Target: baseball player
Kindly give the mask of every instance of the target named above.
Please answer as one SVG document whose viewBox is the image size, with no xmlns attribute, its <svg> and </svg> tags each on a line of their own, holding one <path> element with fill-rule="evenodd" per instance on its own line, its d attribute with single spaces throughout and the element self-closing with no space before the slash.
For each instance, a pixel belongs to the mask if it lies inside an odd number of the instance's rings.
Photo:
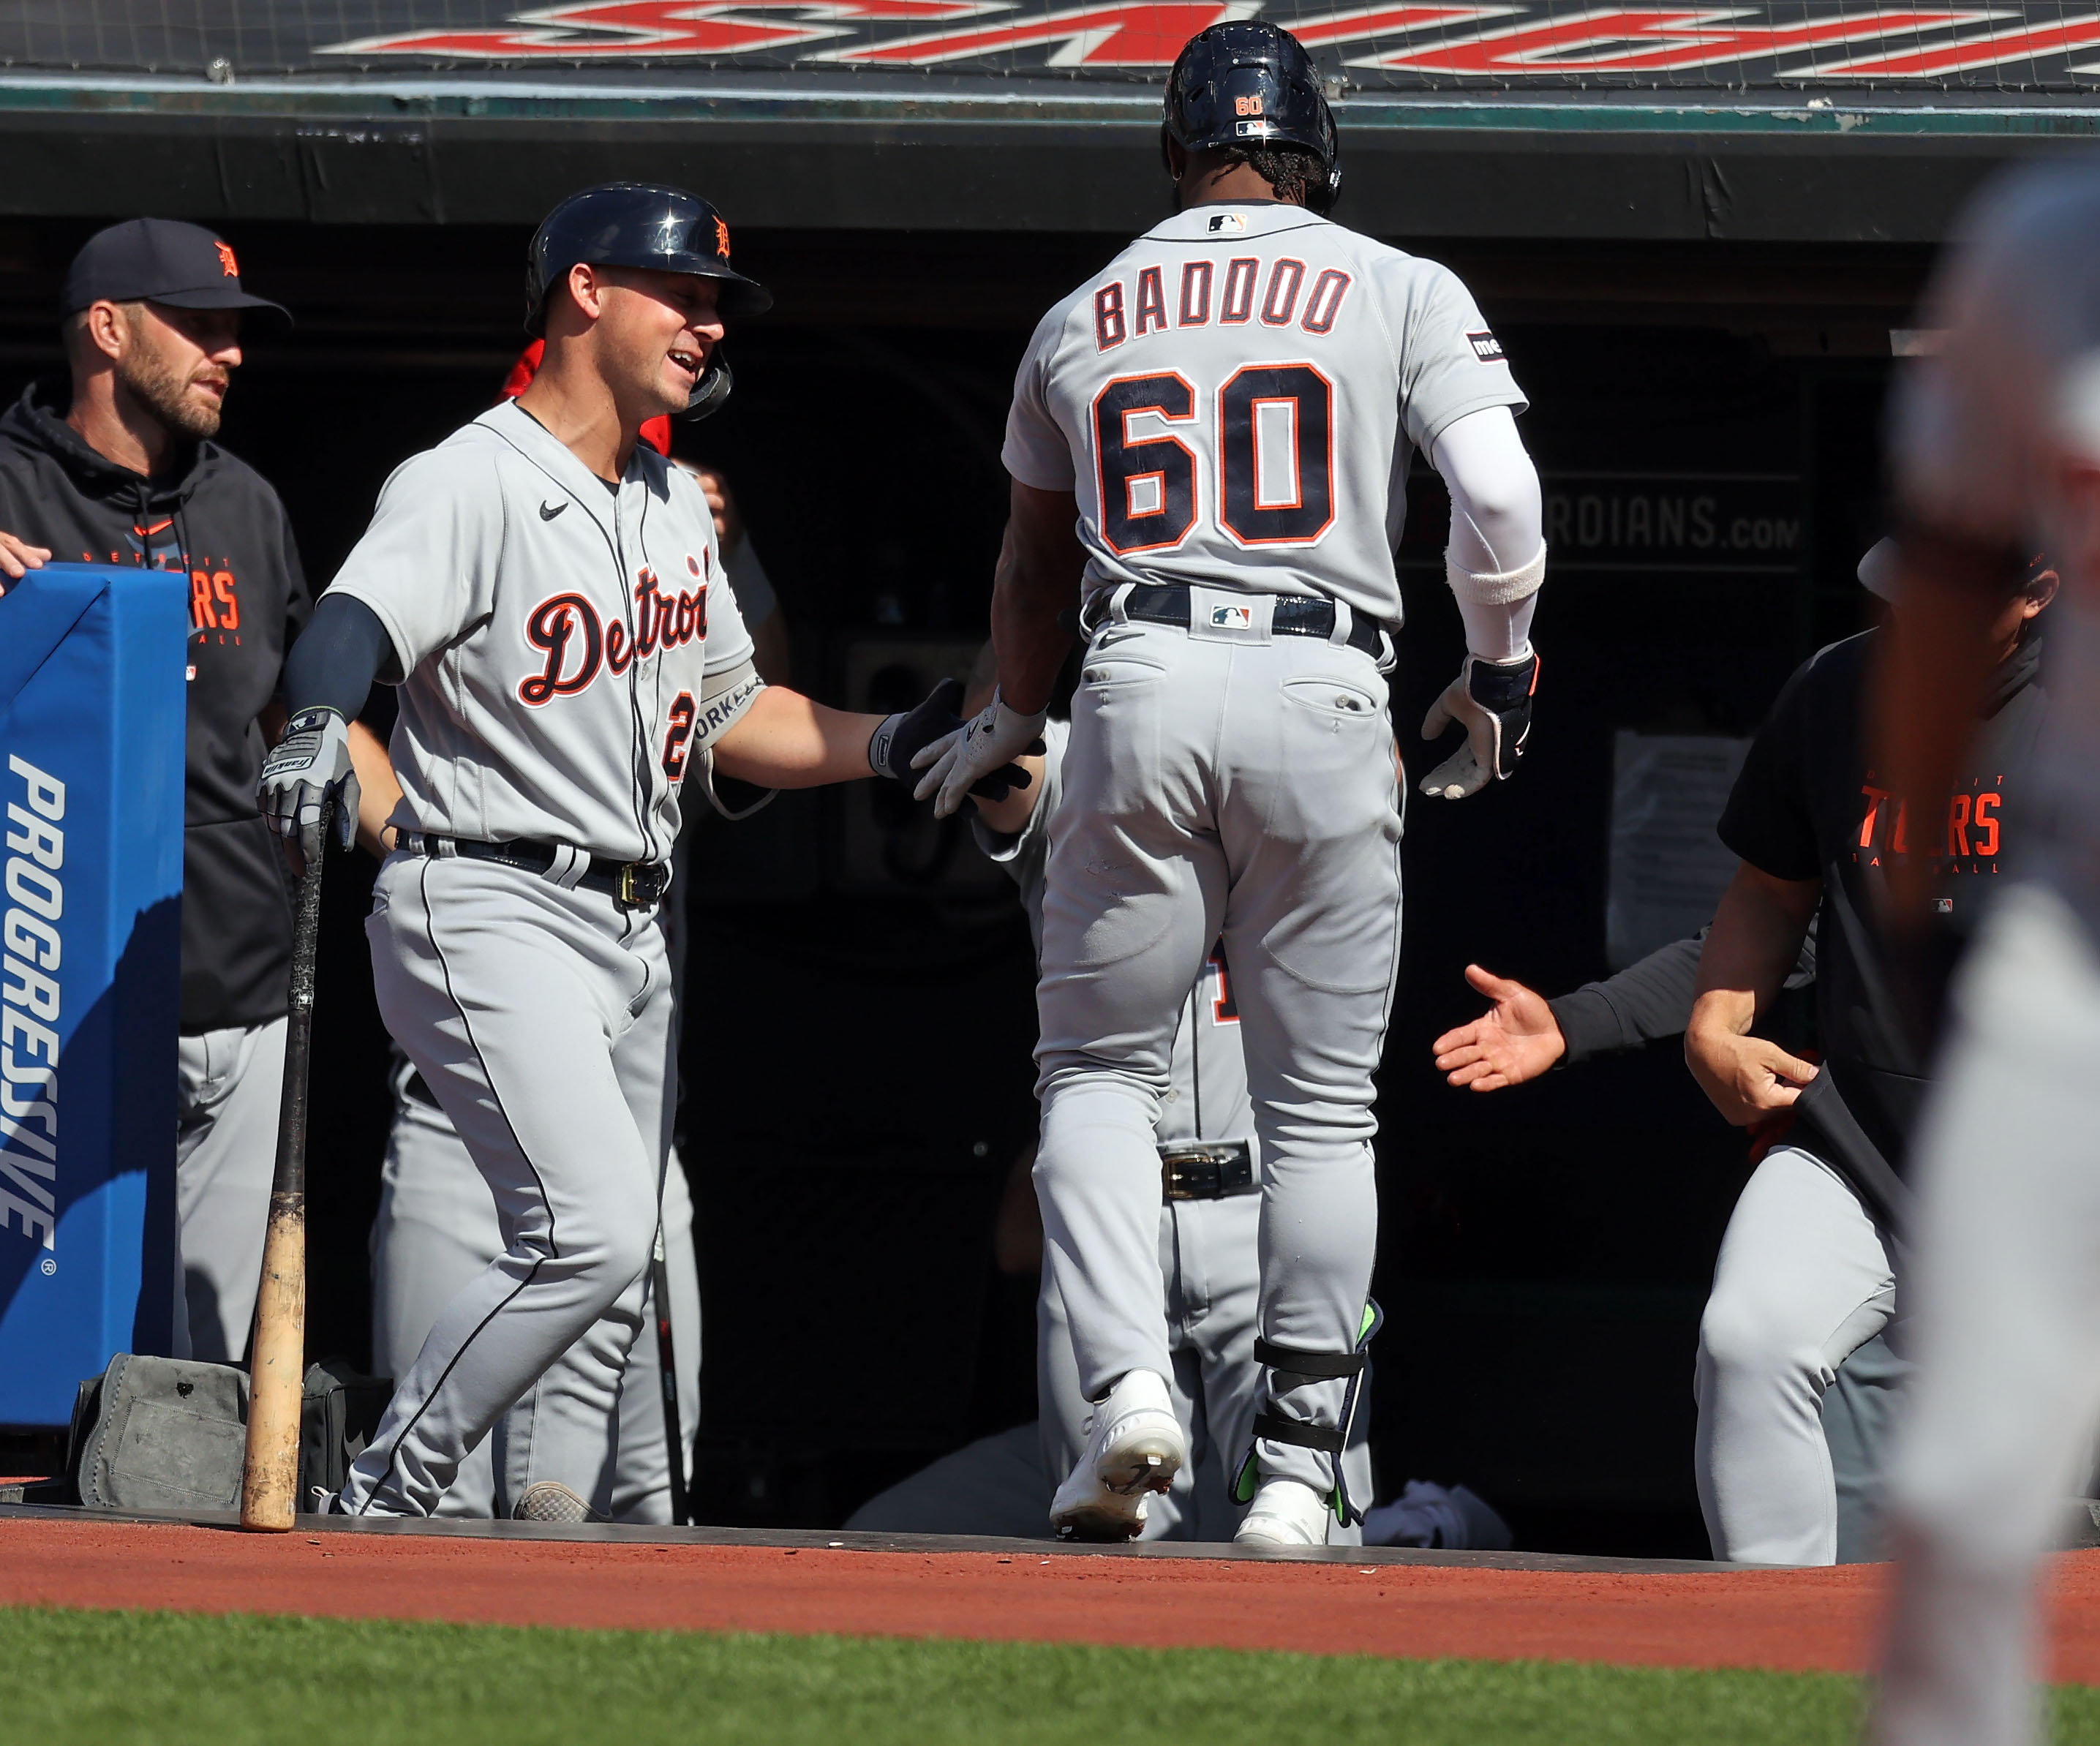
<svg viewBox="0 0 2100 1746">
<path fill-rule="evenodd" d="M 1190 1456 L 1166 1491 L 1121 1497 L 1135 1538 L 1208 1541 L 1231 1538 L 1248 1501 L 1232 1496 L 1233 1471 L 1249 1443 L 1261 1376 L 1254 1356 L 1260 1290 L 1260 1170 L 1237 1004 L 1222 946 L 1208 955 L 1178 1016 L 1157 1132 L 1164 1199 L 1157 1239 L 1172 1366 L 1165 1377 Z M 1019 761 L 1034 780 L 1002 800 L 980 802 L 972 824 L 978 845 L 1016 881 L 1039 954 L 1052 821 L 1061 800 L 1068 723 L 1050 721 L 1043 729 L 1044 753 Z M 1065 1307 L 1046 1268 L 1038 1302 L 1039 1422 L 1045 1475 L 1070 1474 L 1087 1446 L 1092 1409 L 1080 1381 Z M 1367 1501 L 1374 1493 L 1362 1399 L 1343 1457 L 1350 1497 Z M 1333 1544 L 1361 1544 L 1361 1523 L 1339 1521 L 1329 1533 Z"/>
<path fill-rule="evenodd" d="M 356 811 L 344 732 L 377 677 L 399 686 L 391 761 L 404 790 L 368 926 L 382 1016 L 471 1153 L 494 1197 L 507 1249 L 443 1311 L 335 1503 L 349 1514 L 427 1515 L 466 1456 L 508 1412 L 502 1490 L 521 1519 L 581 1520 L 610 1505 L 611 1421 L 652 1259 L 668 1148 L 673 1044 L 670 966 L 658 915 L 688 766 L 775 788 L 889 774 L 955 718 L 945 695 L 889 719 L 840 712 L 758 680 L 700 489 L 637 438 L 646 418 L 717 406 L 728 383 L 718 350 L 726 320 L 763 311 L 770 295 L 732 267 L 729 227 L 708 202 L 677 188 L 615 183 L 569 197 L 547 218 L 529 247 L 527 328 L 547 341 L 542 367 L 527 390 L 399 468 L 285 668 L 292 731 L 265 764 L 258 798 L 276 827 L 319 854 L 326 801 Z"/>
<path fill-rule="evenodd" d="M 1921 797 L 1945 793 L 1991 686 L 1993 621 L 2006 575 L 2037 545 L 2058 558 L 2065 584 L 2050 637 L 2050 709 L 2033 768 L 2036 838 L 2018 880 L 2001 893 L 1955 987 L 1940 1083 L 1921 1121 L 1915 1169 L 1918 1206 L 1907 1282 L 1916 1380 L 1891 1466 L 1890 1508 L 1899 1559 L 1895 1619 L 1872 1735 L 1887 1746 L 2012 1746 L 2041 1736 L 2032 1682 L 2041 1670 L 2037 1572 L 2100 1413 L 2100 176 L 2084 162 L 2023 173 L 1981 199 L 1929 293 L 1921 324 L 1946 331 L 1939 354 L 1905 368 L 1890 419 L 1905 635 L 1890 647 L 1882 690 L 1888 789 L 1922 816 Z"/>
<path fill-rule="evenodd" d="M 1385 677 L 1401 609 L 1394 562 L 1411 453 L 1426 452 L 1454 497 L 1449 571 L 1471 650 L 1423 731 L 1462 724 L 1467 743 L 1424 782 L 1427 792 L 1461 798 L 1515 770 L 1537 668 L 1527 633 L 1544 563 L 1537 479 L 1511 415 L 1524 403 L 1495 339 L 1454 275 L 1336 226 L 1321 215 L 1339 184 L 1334 121 L 1302 47 L 1269 24 L 1215 25 L 1185 46 L 1169 77 L 1162 146 L 1180 209 L 1052 309 L 1020 365 L 1003 456 L 1012 480 L 1009 539 L 991 603 L 1000 686 L 981 716 L 918 755 L 940 813 L 1039 736 L 1075 604 L 1087 641 L 1046 875 L 1038 1059 L 1043 1112 L 1037 1179 L 1052 1286 L 1070 1320 L 1083 1393 L 1098 1404 L 1087 1447 L 1053 1501 L 1053 1522 L 1078 1534 L 1123 1532 L 1136 1491 L 1168 1488 L 1189 1453 L 1173 1406 L 1158 1237 L 1162 1193 L 1156 1137 L 1180 1012 L 1207 955 L 1221 938 L 1235 985 L 1263 1177 L 1259 1361 L 1267 1370 L 1250 1459 L 1255 1500 L 1235 1538 L 1249 1544 L 1323 1543 L 1330 1521 L 1359 1513 L 1339 1462 L 1375 1244 L 1373 1092 L 1397 960 L 1401 802 Z"/>
<path fill-rule="evenodd" d="M 494 1200 L 461 1140 L 416 1069 L 397 1052 L 391 1076 L 395 1109 L 382 1166 L 381 1200 L 371 1233 L 373 1370 L 382 1376 L 404 1373 L 448 1301 L 505 1251 Z M 670 1521 L 673 1475 L 656 1341 L 647 1333 L 657 1310 L 653 1285 L 643 1306 L 644 1333 L 631 1349 L 620 1396 L 617 1448 L 609 1511 L 615 1521 Z M 700 1309 L 690 1188 L 675 1146 L 664 1175 L 661 1220 L 680 1442 L 678 1471 L 690 1476 L 698 1416 Z M 702 487 L 712 515 L 729 587 L 755 643 L 754 667 L 768 683 L 784 682 L 785 639 L 778 624 L 778 602 L 746 536 L 727 485 L 717 473 L 685 467 Z M 479 1519 L 510 1513 L 496 1487 L 498 1431 L 469 1454 L 435 1514 Z M 686 875 L 690 834 L 682 831 L 673 852 L 673 875 L 662 908 L 676 1012 L 682 1014 Z M 361 842 L 368 837 L 382 858 L 395 844 L 388 820 L 401 796 L 398 782 L 360 783 Z M 536 346 L 530 364 L 505 397 L 523 392 L 539 361 Z"/>
</svg>

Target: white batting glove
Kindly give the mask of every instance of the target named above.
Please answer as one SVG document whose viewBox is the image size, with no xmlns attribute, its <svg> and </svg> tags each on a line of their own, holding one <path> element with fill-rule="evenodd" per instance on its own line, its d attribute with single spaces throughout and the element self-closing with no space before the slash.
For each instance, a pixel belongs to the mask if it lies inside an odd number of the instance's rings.
<svg viewBox="0 0 2100 1746">
<path fill-rule="evenodd" d="M 1514 774 L 1528 738 L 1538 665 L 1535 652 L 1512 662 L 1493 663 L 1468 654 L 1458 676 L 1427 712 L 1421 733 L 1425 741 L 1438 739 L 1454 722 L 1466 729 L 1467 741 L 1422 782 L 1422 791 L 1431 796 L 1458 800 L 1481 791 L 1490 780 L 1506 780 Z"/>
<path fill-rule="evenodd" d="M 346 720 L 334 708 L 318 707 L 302 711 L 289 721 L 285 738 L 267 756 L 258 785 L 258 804 L 271 828 L 299 845 L 307 868 L 318 865 L 324 849 L 320 822 L 324 796 L 334 798 L 336 836 L 346 851 L 355 843 L 360 790 L 350 752 Z"/>
<path fill-rule="evenodd" d="M 1032 750 L 1039 750 L 1048 710 L 1025 715 L 1010 709 L 995 690 L 992 700 L 975 718 L 924 747 L 911 760 L 912 768 L 927 771 L 913 791 L 915 800 L 933 796 L 934 816 L 945 818 L 957 811 L 973 787 Z"/>
</svg>

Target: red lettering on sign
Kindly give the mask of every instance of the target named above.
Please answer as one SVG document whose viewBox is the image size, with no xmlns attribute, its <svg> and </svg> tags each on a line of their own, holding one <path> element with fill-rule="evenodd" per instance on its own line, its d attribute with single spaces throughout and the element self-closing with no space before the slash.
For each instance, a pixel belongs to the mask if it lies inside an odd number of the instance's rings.
<svg viewBox="0 0 2100 1746">
<path fill-rule="evenodd" d="M 848 34 L 836 20 L 946 20 L 970 17 L 1000 9 L 995 0 L 600 0 L 600 3 L 560 6 L 522 13 L 507 27 L 419 30 L 396 36 L 375 36 L 326 47 L 320 52 L 347 55 L 406 55 L 498 60 L 656 59 L 724 55 L 783 47 Z M 796 20 L 752 19 L 745 14 L 788 11 L 802 15 Z"/>
<path fill-rule="evenodd" d="M 1999 25 L 1953 42 L 1921 46 L 1910 45 L 1896 52 L 1869 55 L 1816 66 L 1818 76 L 1836 73 L 1865 77 L 1919 77 L 1939 76 L 2030 58 L 2069 53 L 2100 44 L 2100 15 L 2036 24 Z M 1937 21 L 1943 28 L 1983 22 L 1995 15 L 1988 11 L 1939 14 Z"/>
<path fill-rule="evenodd" d="M 1545 21 L 1497 27 L 1462 38 L 1385 51 L 1348 64 L 1388 69 L 1480 76 L 1681 69 L 1780 55 L 1921 29 L 1944 29 L 1988 19 L 1988 12 L 1913 10 L 1864 11 L 1784 25 L 1744 22 L 1757 16 L 1749 7 L 1603 7 Z"/>
<path fill-rule="evenodd" d="M 1110 0 L 1110 3 L 1092 5 L 1031 18 L 1025 17 L 822 51 L 807 59 L 870 64 L 929 64 L 1056 44 L 1047 60 L 1048 66 L 1114 65 L 1170 66 L 1190 37 L 1241 10 L 1228 0 Z"/>
</svg>

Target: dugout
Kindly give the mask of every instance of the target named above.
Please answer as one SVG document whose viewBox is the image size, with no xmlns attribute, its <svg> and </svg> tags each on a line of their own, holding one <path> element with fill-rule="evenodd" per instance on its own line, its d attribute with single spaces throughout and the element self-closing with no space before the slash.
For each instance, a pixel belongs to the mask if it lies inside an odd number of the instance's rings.
<svg viewBox="0 0 2100 1746">
<path fill-rule="evenodd" d="M 1987 9 L 1756 0 L 1734 7 L 1278 2 L 1266 15 L 1299 31 L 1330 77 L 1345 151 L 1342 221 L 1453 265 L 1471 282 L 1534 403 L 1522 426 L 1546 479 L 1555 557 L 1536 631 L 1546 664 L 1538 729 L 1520 781 L 1462 808 L 1414 806 L 1406 851 L 1410 932 L 1382 1090 L 1384 1235 L 1374 1435 L 1382 1479 L 1463 1480 L 1502 1508 L 1529 1547 L 1704 1555 L 1690 1470 L 1692 1340 L 1743 1153 L 1667 1050 L 1486 1099 L 1448 1091 L 1428 1068 L 1427 1040 L 1475 1008 L 1459 974 L 1469 957 L 1557 993 L 1687 912 L 1714 877 L 1697 822 L 1727 759 L 1798 657 L 1859 621 L 1852 564 L 1877 531 L 1878 403 L 1934 248 L 1969 191 L 2008 158 L 2080 148 L 2099 126 L 2100 20 L 2035 2 Z M 776 313 L 732 337 L 736 398 L 691 443 L 730 473 L 792 624 L 797 682 L 836 702 L 880 701 L 977 642 L 1004 509 L 998 443 L 1012 364 L 1041 310 L 1168 206 L 1154 144 L 1162 68 L 1189 33 L 1243 9 L 1211 0 L 633 0 L 523 8 L 501 0 L 220 0 L 178 23 L 160 0 L 68 0 L 0 19 L 0 390 L 58 363 L 51 303 L 69 254 L 98 223 L 146 211 L 223 227 L 251 284 L 295 310 L 291 333 L 256 328 L 223 433 L 285 495 L 317 585 L 357 535 L 385 473 L 487 403 L 517 346 L 522 247 L 537 215 L 568 189 L 620 175 L 686 183 L 717 201 L 735 228 L 738 264 L 777 290 Z M 1032 1131 L 1029 946 L 1016 906 L 961 840 L 867 792 L 788 798 L 746 825 L 702 833 L 685 1071 L 707 1324 L 699 1497 L 709 1520 L 823 1526 L 932 1455 L 1033 1415 L 1032 1283 L 997 1271 L 990 1232 L 1010 1161 Z M 311 1344 L 358 1356 L 366 1347 L 365 1242 L 388 1110 L 360 923 L 368 871 L 332 876 L 317 1029 Z M 1440 582 L 1440 496 L 1421 474 L 1404 563 L 1411 614 L 1395 710 L 1405 737 L 1458 659 L 1458 621 Z M 947 1026 L 970 1083 L 937 1099 L 914 1078 L 923 1038 Z"/>
</svg>

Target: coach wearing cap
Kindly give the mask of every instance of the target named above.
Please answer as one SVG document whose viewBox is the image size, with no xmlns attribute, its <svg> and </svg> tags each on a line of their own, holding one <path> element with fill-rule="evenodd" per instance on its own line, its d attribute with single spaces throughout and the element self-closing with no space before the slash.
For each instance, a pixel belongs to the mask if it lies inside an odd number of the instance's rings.
<svg viewBox="0 0 2100 1746">
<path fill-rule="evenodd" d="M 243 290 L 234 249 L 208 229 L 143 218 L 103 229 L 80 250 L 66 275 L 60 310 L 68 374 L 35 381 L 0 419 L 0 589 L 47 560 L 133 565 L 170 572 L 168 585 L 186 593 L 191 615 L 181 979 L 177 1195 L 186 1314 L 176 1316 L 176 1346 L 201 1358 L 239 1360 L 246 1344 L 258 1278 L 282 1076 L 292 916 L 280 858 L 253 798 L 266 745 L 282 724 L 276 699 L 285 652 L 312 611 L 296 546 L 277 494 L 253 469 L 214 443 L 232 373 L 243 361 L 238 333 L 243 310 L 285 311 Z M 386 757 L 377 739 L 356 730 L 376 765 Z"/>
</svg>

